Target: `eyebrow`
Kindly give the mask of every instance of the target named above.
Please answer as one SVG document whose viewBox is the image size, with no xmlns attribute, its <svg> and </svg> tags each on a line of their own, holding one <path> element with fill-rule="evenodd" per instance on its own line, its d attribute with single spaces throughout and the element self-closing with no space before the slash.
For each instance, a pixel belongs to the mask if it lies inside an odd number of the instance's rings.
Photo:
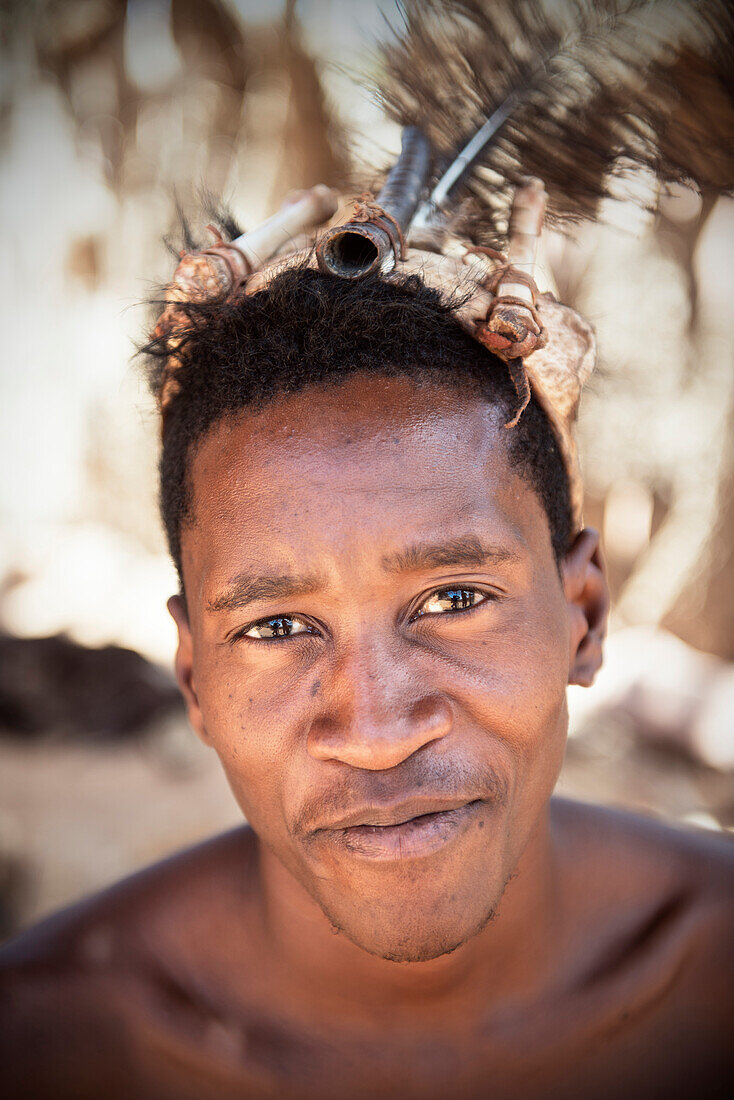
<svg viewBox="0 0 734 1100">
<path fill-rule="evenodd" d="M 239 610 L 258 600 L 275 600 L 314 593 L 324 587 L 323 580 L 314 574 L 302 575 L 267 575 L 255 576 L 242 574 L 232 579 L 221 594 L 207 603 L 208 610 L 216 612 Z"/>
<path fill-rule="evenodd" d="M 387 572 L 394 573 L 436 568 L 448 566 L 480 567 L 489 564 L 497 564 L 510 563 L 519 561 L 519 554 L 507 547 L 488 545 L 476 536 L 470 535 L 439 543 L 416 543 L 401 551 L 385 556 L 382 561 L 383 567 Z"/>
<path fill-rule="evenodd" d="M 435 543 L 415 543 L 402 550 L 382 557 L 382 568 L 391 574 L 450 566 L 479 567 L 489 564 L 513 563 L 519 560 L 519 555 L 509 548 L 488 545 L 476 536 L 466 536 L 447 541 Z M 256 601 L 285 599 L 315 593 L 326 587 L 324 578 L 313 574 L 255 575 L 241 574 L 230 581 L 223 592 L 208 602 L 208 610 L 214 612 L 240 610 Z"/>
</svg>

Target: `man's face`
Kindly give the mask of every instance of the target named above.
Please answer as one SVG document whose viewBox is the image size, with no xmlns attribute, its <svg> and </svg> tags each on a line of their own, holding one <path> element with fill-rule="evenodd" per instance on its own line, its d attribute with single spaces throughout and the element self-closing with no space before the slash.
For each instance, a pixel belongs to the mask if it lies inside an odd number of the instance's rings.
<svg viewBox="0 0 734 1100">
<path fill-rule="evenodd" d="M 534 491 L 510 469 L 495 412 L 480 400 L 437 385 L 418 385 L 406 379 L 354 377 L 341 387 L 305 392 L 216 427 L 204 440 L 193 461 L 194 521 L 183 533 L 183 567 L 189 620 L 178 610 L 183 639 L 179 663 L 194 725 L 217 752 L 242 811 L 260 838 L 317 901 L 333 925 L 371 953 L 405 961 L 436 957 L 465 941 L 489 920 L 534 829 L 542 821 L 562 762 L 567 722 L 565 691 L 579 638 L 552 552 L 547 517 Z"/>
</svg>

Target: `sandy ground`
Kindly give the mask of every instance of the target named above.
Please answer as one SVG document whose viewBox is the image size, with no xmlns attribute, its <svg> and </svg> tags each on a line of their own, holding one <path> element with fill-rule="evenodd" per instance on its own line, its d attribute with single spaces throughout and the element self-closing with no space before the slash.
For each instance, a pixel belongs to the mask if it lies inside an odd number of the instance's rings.
<svg viewBox="0 0 734 1100">
<path fill-rule="evenodd" d="M 0 844 L 4 860 L 14 866 L 10 911 L 4 915 L 5 931 L 25 925 L 43 915 L 198 840 L 235 825 L 242 819 L 214 753 L 206 750 L 186 728 L 155 739 L 117 747 L 91 748 L 80 746 L 24 746 L 5 741 L 0 744 Z"/>
</svg>

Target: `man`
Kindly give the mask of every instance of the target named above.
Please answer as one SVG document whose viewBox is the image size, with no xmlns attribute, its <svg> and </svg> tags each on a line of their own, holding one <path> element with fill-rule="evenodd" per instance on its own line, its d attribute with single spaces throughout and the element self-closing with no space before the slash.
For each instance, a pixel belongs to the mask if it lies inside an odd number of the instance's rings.
<svg viewBox="0 0 734 1100">
<path fill-rule="evenodd" d="M 404 128 L 403 152 L 376 199 L 363 195 L 349 221 L 326 226 L 335 205 L 323 187 L 301 196 L 252 233 L 182 258 L 149 348 L 162 419 L 161 506 L 182 586 L 169 605 L 179 631 L 177 673 L 195 731 L 217 752 L 248 825 L 159 865 L 23 935 L 3 952 L 4 1096 L 139 1098 L 471 1098 L 593 1100 L 729 1096 L 731 1073 L 733 851 L 723 838 L 682 833 L 632 816 L 551 799 L 565 749 L 567 683 L 590 684 L 600 663 L 608 601 L 596 533 L 582 527 L 581 489 L 572 430 L 580 389 L 594 362 L 589 326 L 535 285 L 535 257 L 545 206 L 544 178 L 554 218 L 592 217 L 622 157 L 665 180 L 689 178 L 714 191 L 731 187 L 731 148 L 720 115 L 728 109 L 734 20 L 722 0 L 692 5 L 597 5 L 406 0 L 404 32 L 384 51 L 382 100 Z M 506 257 L 487 246 L 509 237 Z"/>
<path fill-rule="evenodd" d="M 599 664 L 608 601 L 595 531 L 573 527 L 568 472 L 550 423 L 535 394 L 514 428 L 505 428 L 517 400 L 506 366 L 463 332 L 440 295 L 415 276 L 349 282 L 297 264 L 248 297 L 203 306 L 177 370 L 176 390 L 167 410 L 161 466 L 161 505 L 182 588 L 169 605 L 179 629 L 177 673 L 195 732 L 218 754 L 248 825 L 158 865 L 22 935 L 2 955 L 4 1097 L 341 1097 L 500 1098 L 724 1097 L 731 1089 L 733 852 L 722 838 L 679 831 L 626 814 L 551 799 L 567 737 L 566 684 L 589 684 Z"/>
</svg>

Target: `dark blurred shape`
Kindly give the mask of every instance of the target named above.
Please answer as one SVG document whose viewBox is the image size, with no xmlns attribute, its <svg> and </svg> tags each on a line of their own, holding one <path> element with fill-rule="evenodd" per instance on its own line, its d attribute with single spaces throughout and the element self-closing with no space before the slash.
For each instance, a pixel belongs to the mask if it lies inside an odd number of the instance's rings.
<svg viewBox="0 0 734 1100">
<path fill-rule="evenodd" d="M 281 66 L 289 81 L 288 106 L 282 134 L 282 150 L 275 175 L 276 186 L 271 199 L 275 206 L 291 191 L 318 183 L 338 188 L 347 185 L 350 178 L 350 162 L 347 136 L 324 92 L 317 62 L 305 48 L 301 26 L 296 17 L 295 0 L 287 0 L 282 27 L 276 38 L 273 56 L 263 55 L 263 64 L 272 68 Z"/>
<path fill-rule="evenodd" d="M 222 0 L 171 0 L 168 16 L 172 38 L 183 60 L 184 70 L 170 84 L 155 90 L 139 88 L 126 60 L 125 37 L 128 21 L 136 16 L 125 0 L 48 0 L 41 4 L 32 32 L 40 68 L 51 76 L 64 95 L 71 114 L 89 145 L 99 145 L 108 181 L 117 192 L 147 187 L 159 177 L 160 165 L 145 155 L 139 157 L 137 127 L 144 109 L 154 106 L 166 125 L 175 125 L 176 109 L 186 88 L 198 87 L 199 97 L 207 95 L 211 113 L 208 140 L 236 141 L 240 130 L 243 101 L 251 62 L 239 22 Z M 185 157 L 182 166 L 186 180 L 174 179 L 165 183 L 183 184 L 193 172 Z M 219 188 L 224 181 L 215 178 L 212 185 Z M 198 85 L 207 81 L 206 92 Z"/>
<path fill-rule="evenodd" d="M 89 235 L 90 236 L 78 237 L 72 242 L 67 253 L 65 269 L 67 274 L 71 277 L 82 282 L 87 289 L 92 290 L 99 284 L 102 265 L 101 254 L 101 242 L 99 238 Z"/>
<path fill-rule="evenodd" d="M 21 925 L 22 915 L 31 895 L 31 871 L 23 859 L 5 851 L 0 851 L 0 942 L 14 933 Z"/>
<path fill-rule="evenodd" d="M 220 0 L 171 0 L 171 24 L 173 35 L 187 68 L 198 68 L 202 74 L 232 90 L 235 94 L 238 110 L 245 92 L 249 63 L 241 29 L 237 21 Z M 238 122 L 235 118 L 234 123 L 235 130 Z"/>
<path fill-rule="evenodd" d="M 136 90 L 126 78 L 123 55 L 123 38 L 127 0 L 89 0 L 83 3 L 78 0 L 52 0 L 40 6 L 33 27 L 33 37 L 41 70 L 51 76 L 66 98 L 71 112 L 76 121 L 87 126 L 89 141 L 96 135 L 103 153 L 110 181 L 118 182 L 125 144 L 123 133 L 133 125 L 137 112 L 139 98 Z M 113 102 L 107 105 L 107 111 L 114 111 L 122 125 L 118 129 L 108 126 L 109 113 L 101 112 L 95 97 L 73 95 L 76 76 L 95 63 L 103 67 L 111 81 Z"/>
<path fill-rule="evenodd" d="M 35 26 L 37 45 L 44 55 L 49 54 L 65 63 L 84 54 L 104 40 L 114 26 L 124 19 L 127 0 L 47 0 L 41 7 Z"/>
<path fill-rule="evenodd" d="M 87 648 L 62 635 L 38 638 L 22 638 L 0 633 L 0 735 L 24 739 L 49 738 L 55 740 L 93 742 L 116 742 L 144 734 L 159 720 L 171 714 L 183 714 L 183 703 L 175 682 L 171 676 L 134 651 L 113 645 L 100 648 Z"/>
</svg>

